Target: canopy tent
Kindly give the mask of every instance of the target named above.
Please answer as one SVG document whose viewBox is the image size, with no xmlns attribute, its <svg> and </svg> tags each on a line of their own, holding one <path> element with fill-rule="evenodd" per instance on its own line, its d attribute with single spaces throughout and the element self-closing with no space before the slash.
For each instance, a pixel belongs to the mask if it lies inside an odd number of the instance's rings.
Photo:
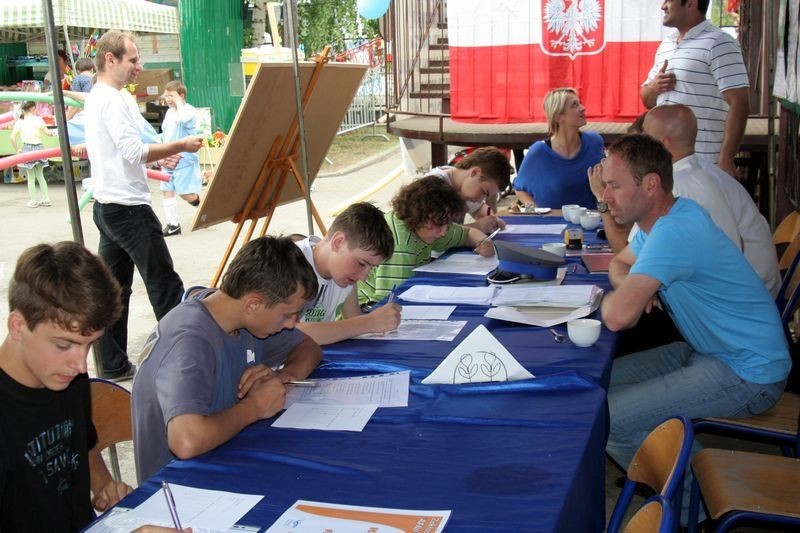
<svg viewBox="0 0 800 533">
<path fill-rule="evenodd" d="M 142 0 L 52 0 L 54 19 L 56 28 L 85 29 L 89 30 L 115 28 L 138 32 L 180 34 L 180 18 L 177 8 L 156 4 Z M 44 11 L 41 1 L 23 0 L 1 0 L 0 5 L 0 43 L 25 42 L 44 38 Z"/>
</svg>

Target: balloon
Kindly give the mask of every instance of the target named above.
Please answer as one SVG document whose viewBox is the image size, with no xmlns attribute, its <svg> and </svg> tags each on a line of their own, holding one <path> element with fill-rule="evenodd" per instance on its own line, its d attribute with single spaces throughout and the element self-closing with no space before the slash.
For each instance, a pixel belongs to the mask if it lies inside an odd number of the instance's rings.
<svg viewBox="0 0 800 533">
<path fill-rule="evenodd" d="M 390 5 L 390 0 L 357 0 L 357 12 L 363 17 L 367 19 L 376 19 L 384 15 L 387 11 Z"/>
</svg>

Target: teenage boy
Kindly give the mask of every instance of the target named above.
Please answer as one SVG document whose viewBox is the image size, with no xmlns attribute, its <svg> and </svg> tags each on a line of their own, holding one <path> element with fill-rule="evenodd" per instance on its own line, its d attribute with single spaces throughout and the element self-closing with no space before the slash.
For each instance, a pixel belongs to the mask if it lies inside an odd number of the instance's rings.
<svg viewBox="0 0 800 533">
<path fill-rule="evenodd" d="M 188 459 L 209 451 L 226 442 L 253 422 L 270 417 L 283 408 L 286 381 L 304 379 L 314 370 L 321 359 L 321 350 L 315 342 L 294 327 L 307 300 L 318 294 L 316 276 L 300 250 L 289 238 L 262 237 L 251 241 L 239 251 L 223 277 L 220 289 L 188 299 L 165 316 L 145 343 L 141 365 L 133 385 L 133 425 L 137 475 L 140 481 L 150 477 L 173 458 Z"/>
<path fill-rule="evenodd" d="M 0 520 L 0 531 L 76 531 L 87 525 L 95 517 L 92 508 L 102 511 L 113 505 L 132 490 L 127 484 L 113 482 L 97 447 L 97 436 L 91 420 L 90 398 L 86 359 L 90 346 L 121 313 L 120 287 L 102 261 L 77 242 L 62 242 L 54 245 L 41 244 L 28 249 L 20 256 L 9 286 L 9 310 L 6 338 L 0 347 Z"/>
<path fill-rule="evenodd" d="M 312 236 L 296 242 L 315 271 L 319 288 L 316 298 L 309 301 L 300 318 L 299 328 L 322 346 L 367 333 L 381 333 L 397 329 L 400 319 L 401 307 L 394 303 L 388 303 L 367 314 L 362 313 L 354 286 L 356 282 L 365 280 L 371 269 L 378 266 L 393 254 L 394 246 L 393 236 L 381 210 L 365 201 L 350 206 L 337 216 L 324 239 Z M 343 319 L 335 320 L 340 311 Z"/>
<path fill-rule="evenodd" d="M 466 211 L 475 221 L 465 226 L 476 228 L 486 234 L 505 227 L 505 223 L 498 217 L 492 214 L 492 206 L 496 206 L 496 201 L 498 194 L 509 186 L 510 176 L 513 172 L 513 168 L 505 154 L 495 147 L 481 147 L 466 156 L 453 166 L 442 166 L 431 169 L 425 176 L 435 176 L 442 179 L 455 188 L 460 198 L 466 205 Z M 461 219 L 455 222 L 464 223 L 463 214 Z"/>
<path fill-rule="evenodd" d="M 432 251 L 443 252 L 453 247 L 470 246 L 481 256 L 489 257 L 495 254 L 493 245 L 480 230 L 463 226 L 455 222 L 463 219 L 465 206 L 455 189 L 438 177 L 428 176 L 412 182 L 401 188 L 392 201 L 393 210 L 384 215 L 392 233 L 394 242 L 394 253 L 389 259 L 370 271 L 366 279 L 358 282 L 358 298 L 362 305 L 378 302 L 390 294 L 393 288 L 412 276 L 414 268 L 430 261 Z"/>
</svg>

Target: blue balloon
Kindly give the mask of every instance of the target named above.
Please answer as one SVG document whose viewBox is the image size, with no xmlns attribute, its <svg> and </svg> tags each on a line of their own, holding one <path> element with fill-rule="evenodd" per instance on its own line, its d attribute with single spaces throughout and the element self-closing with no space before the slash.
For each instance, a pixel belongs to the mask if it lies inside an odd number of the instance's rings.
<svg viewBox="0 0 800 533">
<path fill-rule="evenodd" d="M 367 19 L 376 19 L 384 15 L 387 11 L 390 4 L 390 0 L 357 0 L 357 12 L 363 17 Z"/>
</svg>

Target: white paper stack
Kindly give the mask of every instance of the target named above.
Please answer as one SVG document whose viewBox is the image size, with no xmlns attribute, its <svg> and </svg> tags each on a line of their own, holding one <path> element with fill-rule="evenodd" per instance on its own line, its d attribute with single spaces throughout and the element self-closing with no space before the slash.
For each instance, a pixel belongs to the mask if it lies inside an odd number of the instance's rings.
<svg viewBox="0 0 800 533">
<path fill-rule="evenodd" d="M 496 287 L 463 287 L 420 285 L 415 285 L 398 296 L 401 300 L 419 303 L 448 303 L 457 304 L 490 305 L 491 300 L 494 296 L 496 291 Z"/>
<path fill-rule="evenodd" d="M 593 295 L 599 288 L 593 285 L 561 285 L 557 286 L 504 286 L 498 287 L 497 292 L 490 302 L 493 306 L 537 306 L 574 308 L 587 305 L 592 301 Z"/>
</svg>

